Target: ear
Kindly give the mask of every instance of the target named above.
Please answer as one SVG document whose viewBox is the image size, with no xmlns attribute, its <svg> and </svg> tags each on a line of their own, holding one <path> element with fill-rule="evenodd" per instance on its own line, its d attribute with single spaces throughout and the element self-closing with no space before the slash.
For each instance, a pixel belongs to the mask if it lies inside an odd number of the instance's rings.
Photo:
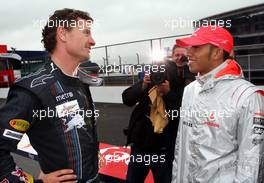
<svg viewBox="0 0 264 183">
<path fill-rule="evenodd" d="M 219 48 L 215 48 L 212 55 L 215 60 L 223 60 L 223 57 L 224 53 L 223 49 Z"/>
<path fill-rule="evenodd" d="M 59 26 L 57 29 L 57 36 L 58 40 L 61 40 L 62 42 L 66 42 L 66 29 L 63 27 Z"/>
</svg>

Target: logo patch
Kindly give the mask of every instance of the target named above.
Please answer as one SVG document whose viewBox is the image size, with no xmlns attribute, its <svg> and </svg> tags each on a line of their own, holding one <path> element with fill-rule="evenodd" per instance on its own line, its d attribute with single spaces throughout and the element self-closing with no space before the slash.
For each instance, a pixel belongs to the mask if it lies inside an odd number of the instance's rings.
<svg viewBox="0 0 264 183">
<path fill-rule="evenodd" d="M 183 125 L 185 125 L 191 127 L 192 127 L 192 123 L 185 121 L 183 121 Z"/>
<path fill-rule="evenodd" d="M 10 126 L 17 130 L 21 132 L 24 132 L 28 130 L 30 126 L 30 123 L 28 121 L 21 119 L 12 119 L 12 121 L 11 119 L 9 123 L 10 125 Z"/>
<path fill-rule="evenodd" d="M 23 171 L 21 170 L 23 169 L 18 168 L 18 170 L 17 168 L 15 172 L 14 170 L 11 174 L 15 176 L 19 177 L 19 180 L 25 183 L 34 183 L 34 181 L 33 176 Z"/>
<path fill-rule="evenodd" d="M 59 117 L 61 117 L 59 118 L 66 116 L 79 110 L 80 110 L 79 104 L 78 104 L 77 100 L 73 100 L 69 102 L 66 102 L 57 106 L 56 105 L 56 109 L 58 116 Z"/>
<path fill-rule="evenodd" d="M 254 114 L 258 116 L 264 117 L 264 113 L 262 112 L 255 112 Z"/>
<path fill-rule="evenodd" d="M 30 87 L 33 88 L 37 86 L 43 85 L 46 84 L 46 80 L 51 79 L 54 77 L 53 75 L 49 74 L 45 74 L 40 76 L 39 77 L 32 80 L 31 85 Z"/>
<path fill-rule="evenodd" d="M 259 125 L 264 126 L 264 118 L 254 117 L 253 120 L 253 124 L 255 125 Z"/>
<path fill-rule="evenodd" d="M 261 134 L 264 132 L 264 128 L 260 127 L 254 127 L 253 132 L 255 134 L 263 135 Z"/>
<path fill-rule="evenodd" d="M 71 130 L 75 127 L 78 128 L 82 128 L 85 124 L 83 117 L 80 115 L 78 114 L 74 116 L 69 122 L 63 124 L 65 124 L 67 128 L 65 131 L 66 132 L 70 131 Z"/>
<path fill-rule="evenodd" d="M 220 125 L 216 123 L 208 121 L 204 122 L 204 124 L 209 126 L 219 128 Z"/>
<path fill-rule="evenodd" d="M 215 114 L 212 112 L 209 117 L 210 120 L 215 120 Z"/>
<path fill-rule="evenodd" d="M 4 134 L 3 132 L 3 136 L 5 136 L 5 137 L 17 140 L 21 140 L 23 135 L 22 133 L 16 132 L 11 130 L 5 129 Z"/>
<path fill-rule="evenodd" d="M 72 98 L 73 97 L 73 93 L 71 92 L 67 92 L 69 93 L 66 93 L 56 96 L 56 101 L 58 102 L 62 100 L 69 99 L 67 98 Z"/>
<path fill-rule="evenodd" d="M 259 139 L 255 138 L 252 140 L 252 144 L 257 145 L 261 144 L 264 140 L 264 139 Z"/>
<path fill-rule="evenodd" d="M 9 182 L 6 178 L 4 179 L 0 182 L 1 183 L 9 183 Z"/>
</svg>

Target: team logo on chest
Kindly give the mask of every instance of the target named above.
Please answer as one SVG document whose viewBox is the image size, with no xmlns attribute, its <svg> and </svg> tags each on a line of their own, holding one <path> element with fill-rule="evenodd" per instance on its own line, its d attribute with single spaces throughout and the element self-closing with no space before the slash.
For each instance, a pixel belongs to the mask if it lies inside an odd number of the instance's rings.
<svg viewBox="0 0 264 183">
<path fill-rule="evenodd" d="M 210 112 L 208 118 L 209 120 L 203 122 L 205 125 L 213 127 L 219 128 L 220 125 L 217 123 L 216 124 L 216 119 L 215 114 L 216 116 L 215 112 Z"/>
<path fill-rule="evenodd" d="M 77 100 L 71 100 L 73 101 L 66 102 L 62 104 L 56 106 L 56 111 L 58 115 L 59 118 L 60 116 L 60 118 L 74 113 L 80 110 L 79 104 L 78 104 Z"/>
<path fill-rule="evenodd" d="M 73 93 L 71 92 L 67 92 L 69 93 L 66 93 L 56 96 L 56 101 L 58 102 L 63 100 L 68 99 L 73 97 Z"/>
<path fill-rule="evenodd" d="M 67 132 L 71 130 L 75 127 L 78 128 L 82 128 L 85 124 L 84 120 L 82 116 L 78 114 L 75 115 L 75 116 L 70 119 L 72 120 L 66 121 L 68 120 L 64 119 L 63 118 L 64 124 L 66 127 L 65 133 L 66 132 Z"/>
</svg>

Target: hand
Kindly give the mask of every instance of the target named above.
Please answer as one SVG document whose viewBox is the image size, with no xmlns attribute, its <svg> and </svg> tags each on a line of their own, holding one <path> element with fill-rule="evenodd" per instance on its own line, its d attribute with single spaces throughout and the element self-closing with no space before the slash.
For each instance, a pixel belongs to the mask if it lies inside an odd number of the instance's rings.
<svg viewBox="0 0 264 183">
<path fill-rule="evenodd" d="M 151 82 L 150 77 L 150 75 L 146 74 L 145 74 L 142 86 L 143 89 L 146 89 Z"/>
<path fill-rule="evenodd" d="M 44 174 L 41 170 L 39 177 L 39 179 L 42 179 L 43 183 L 62 183 L 60 182 L 67 183 L 76 183 L 76 178 L 78 177 L 74 174 L 72 169 L 63 169 L 61 170 L 55 171 L 48 174 Z"/>
<path fill-rule="evenodd" d="M 159 85 L 157 85 L 157 89 L 159 94 L 164 95 L 166 95 L 170 90 L 170 84 L 168 80 L 165 80 L 165 82 Z"/>
</svg>

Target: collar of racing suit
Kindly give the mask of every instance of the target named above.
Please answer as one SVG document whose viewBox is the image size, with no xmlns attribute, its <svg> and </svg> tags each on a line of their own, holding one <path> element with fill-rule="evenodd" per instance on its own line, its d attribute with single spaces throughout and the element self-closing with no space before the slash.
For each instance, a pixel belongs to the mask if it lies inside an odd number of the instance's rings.
<svg viewBox="0 0 264 183">
<path fill-rule="evenodd" d="M 243 73 L 241 68 L 238 63 L 234 60 L 228 59 L 230 60 L 227 60 L 217 67 L 208 73 L 202 76 L 199 75 L 199 73 L 196 77 L 196 79 L 200 85 L 202 89 L 201 91 L 207 90 L 213 88 L 217 83 L 218 82 L 222 80 L 231 80 L 239 78 L 243 78 Z"/>
<path fill-rule="evenodd" d="M 46 64 L 46 66 L 44 66 L 52 71 L 50 71 L 51 73 L 55 71 L 55 75 L 60 78 L 62 82 L 68 85 L 75 86 L 80 86 L 82 82 L 81 81 L 78 77 L 72 76 L 65 74 L 51 59 L 51 62 Z"/>
</svg>

